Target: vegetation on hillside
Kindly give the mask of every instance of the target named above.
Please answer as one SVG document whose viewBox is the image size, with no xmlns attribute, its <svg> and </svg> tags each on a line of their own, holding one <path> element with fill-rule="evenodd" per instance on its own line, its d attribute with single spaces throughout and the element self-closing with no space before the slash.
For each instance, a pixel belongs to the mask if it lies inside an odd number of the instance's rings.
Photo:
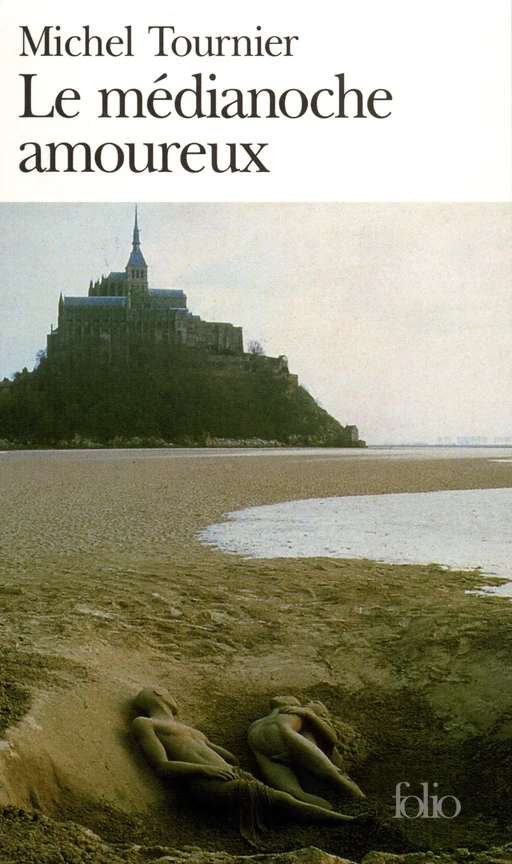
<svg viewBox="0 0 512 864">
<path fill-rule="evenodd" d="M 120 446 L 136 439 L 142 444 L 207 444 L 213 439 L 258 439 L 286 444 L 346 446 L 351 443 L 345 429 L 320 406 L 304 388 L 295 385 L 287 374 L 279 374 L 264 365 L 256 365 L 252 372 L 236 372 L 215 367 L 199 352 L 181 350 L 171 357 L 159 358 L 153 349 L 150 354 L 142 350 L 128 362 L 106 362 L 105 358 L 88 356 L 72 366 L 49 360 L 43 353 L 34 372 L 25 370 L 0 384 L 0 439 L 16 446 L 59 446 L 92 444 Z"/>
</svg>

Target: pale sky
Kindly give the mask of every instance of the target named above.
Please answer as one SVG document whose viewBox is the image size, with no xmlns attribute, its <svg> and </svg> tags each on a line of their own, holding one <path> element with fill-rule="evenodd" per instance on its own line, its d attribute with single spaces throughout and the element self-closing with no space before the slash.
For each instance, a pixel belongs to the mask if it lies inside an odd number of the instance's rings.
<svg viewBox="0 0 512 864">
<path fill-rule="evenodd" d="M 368 443 L 437 443 L 440 438 L 485 437 L 488 444 L 512 435 L 512 243 L 511 206 L 507 204 L 221 203 L 145 204 L 139 208 L 142 249 L 148 264 L 150 288 L 183 288 L 191 311 L 207 320 L 227 321 L 243 326 L 245 341 L 260 339 L 268 355 L 287 354 L 290 368 L 324 408 L 344 424 L 355 423 Z M 0 204 L 0 379 L 34 363 L 37 351 L 43 348 L 51 324 L 56 325 L 59 294 L 87 295 L 89 280 L 125 267 L 131 248 L 134 206 L 127 204 Z"/>
</svg>

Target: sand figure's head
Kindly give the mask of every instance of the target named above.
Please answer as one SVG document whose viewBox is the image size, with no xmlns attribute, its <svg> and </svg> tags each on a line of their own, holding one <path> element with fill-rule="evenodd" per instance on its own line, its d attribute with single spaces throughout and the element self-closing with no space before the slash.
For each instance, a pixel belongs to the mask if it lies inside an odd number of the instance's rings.
<svg viewBox="0 0 512 864">
<path fill-rule="evenodd" d="M 134 699 L 134 707 L 145 715 L 152 716 L 157 713 L 166 713 L 169 717 L 177 715 L 178 710 L 178 706 L 175 700 L 166 690 L 148 687 L 141 690 Z"/>
<path fill-rule="evenodd" d="M 317 700 L 313 700 L 308 703 L 307 707 L 313 711 L 318 717 L 323 718 L 329 718 L 329 710 L 321 701 Z"/>
<path fill-rule="evenodd" d="M 270 708 L 273 709 L 289 706 L 300 706 L 301 704 L 299 700 L 295 697 L 287 695 L 289 696 L 273 696 L 269 701 Z"/>
</svg>

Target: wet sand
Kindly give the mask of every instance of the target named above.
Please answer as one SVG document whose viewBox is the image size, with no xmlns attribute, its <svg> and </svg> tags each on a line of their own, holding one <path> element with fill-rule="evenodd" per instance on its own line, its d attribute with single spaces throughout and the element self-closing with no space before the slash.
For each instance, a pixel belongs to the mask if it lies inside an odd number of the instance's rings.
<svg viewBox="0 0 512 864">
<path fill-rule="evenodd" d="M 379 817 L 371 832 L 288 827 L 272 834 L 273 849 L 313 844 L 356 860 L 371 849 L 438 848 L 505 842 L 512 818 L 504 800 L 511 775 L 503 754 L 511 733 L 511 603 L 499 598 L 467 595 L 483 581 L 479 573 L 457 573 L 440 568 L 319 559 L 247 561 L 198 544 L 197 532 L 236 509 L 298 498 L 512 486 L 512 463 L 489 458 L 465 458 L 410 452 L 398 458 L 379 451 L 254 452 L 182 451 L 38 451 L 0 453 L 1 531 L 0 586 L 0 650 L 3 672 L 0 688 L 0 803 L 81 823 L 110 841 L 250 851 L 231 826 L 208 814 L 198 815 L 151 775 L 129 736 L 130 701 L 141 686 L 167 686 L 182 705 L 182 717 L 237 754 L 244 769 L 254 770 L 245 742 L 247 724 L 266 712 L 268 696 L 279 691 L 321 700 L 355 730 L 350 745 L 353 772 Z M 437 782 L 444 793 L 457 795 L 464 805 L 457 820 L 392 822 L 392 796 L 398 781 Z M 358 811 L 352 802 L 334 801 L 341 809 Z"/>
</svg>

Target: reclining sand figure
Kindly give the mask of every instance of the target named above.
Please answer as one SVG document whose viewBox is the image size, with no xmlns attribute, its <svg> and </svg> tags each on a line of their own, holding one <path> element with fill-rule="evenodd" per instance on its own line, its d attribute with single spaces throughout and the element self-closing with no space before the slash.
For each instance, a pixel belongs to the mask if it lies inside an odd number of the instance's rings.
<svg viewBox="0 0 512 864">
<path fill-rule="evenodd" d="M 151 766 L 160 777 L 176 780 L 189 798 L 203 804 L 221 805 L 228 812 L 238 813 L 240 832 L 252 845 L 259 846 L 258 830 L 264 831 L 276 819 L 300 822 L 335 824 L 366 821 L 366 816 L 353 817 L 316 805 L 300 801 L 285 792 L 270 788 L 236 766 L 236 758 L 225 749 L 209 741 L 203 733 L 176 720 L 178 708 L 174 699 L 163 690 L 145 688 L 139 692 L 134 701 L 135 708 L 142 713 L 133 720 L 132 730 Z"/>
<path fill-rule="evenodd" d="M 365 798 L 364 794 L 354 781 L 344 772 L 342 759 L 336 749 L 337 734 L 330 720 L 326 707 L 320 702 L 311 702 L 303 708 L 294 696 L 281 696 L 270 699 L 271 714 L 252 723 L 248 731 L 248 742 L 254 754 L 266 783 L 276 789 L 286 792 L 301 801 L 326 808 L 331 806 L 329 802 L 322 798 L 304 791 L 295 771 L 300 770 L 329 783 L 340 791 L 348 792 L 356 797 Z"/>
</svg>

